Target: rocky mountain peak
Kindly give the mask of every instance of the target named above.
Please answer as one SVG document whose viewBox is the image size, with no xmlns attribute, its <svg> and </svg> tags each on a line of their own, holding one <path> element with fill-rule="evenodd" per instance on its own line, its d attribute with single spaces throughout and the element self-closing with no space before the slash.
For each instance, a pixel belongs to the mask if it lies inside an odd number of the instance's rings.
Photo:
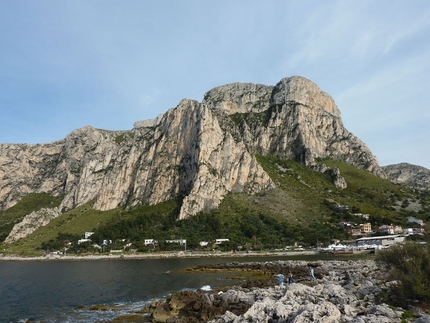
<svg viewBox="0 0 430 323">
<path fill-rule="evenodd" d="M 254 153 L 273 154 L 283 158 L 298 160 L 305 165 L 317 169 L 316 158 L 330 158 L 342 160 L 369 171 L 381 177 L 386 176 L 379 166 L 377 159 L 363 142 L 345 129 L 341 119 L 341 114 L 334 101 L 328 94 L 319 89 L 317 85 L 304 77 L 294 76 L 283 79 L 275 86 L 247 83 L 235 83 L 217 87 L 207 92 L 202 103 L 210 108 L 221 118 L 223 113 L 233 116 L 235 120 L 242 120 L 233 133 L 244 142 L 248 150 Z M 225 126 L 229 123 L 224 120 L 222 124 L 226 131 L 232 131 Z"/>
<path fill-rule="evenodd" d="M 268 86 L 260 84 L 246 83 L 233 83 L 217 87 L 207 92 L 204 96 L 203 104 L 205 104 L 212 109 L 220 109 L 229 115 L 238 113 L 261 112 L 270 108 L 270 100 L 274 86 Z"/>
<path fill-rule="evenodd" d="M 334 116 L 340 118 L 341 114 L 334 101 L 331 96 L 319 89 L 317 85 L 311 81 L 301 76 L 294 76 L 292 77 L 284 78 L 274 87 L 272 97 L 272 104 L 278 105 L 289 104 L 297 104 L 318 109 L 322 109 Z"/>
<path fill-rule="evenodd" d="M 286 159 L 294 159 L 316 170 L 327 169 L 316 160 L 328 158 L 344 161 L 380 176 L 385 176 L 375 157 L 363 142 L 345 129 L 340 118 L 340 112 L 331 97 L 306 78 L 294 76 L 283 79 L 274 86 L 248 83 L 234 83 L 214 88 L 206 93 L 202 102 L 184 99 L 175 107 L 155 119 L 135 122 L 133 129 L 126 131 L 110 131 L 98 129 L 89 126 L 73 131 L 65 139 L 42 145 L 0 145 L 0 208 L 5 209 L 12 206 L 25 195 L 32 192 L 44 192 L 63 197 L 59 210 L 64 211 L 94 200 L 93 207 L 100 210 L 112 209 L 122 205 L 132 207 L 144 204 L 155 204 L 175 198 L 183 199 L 179 218 L 184 218 L 216 208 L 228 192 L 242 192 L 253 194 L 273 188 L 274 184 L 270 177 L 256 160 L 256 154 L 273 155 Z M 347 187 L 340 174 L 335 173 L 336 185 L 341 188 Z"/>
<path fill-rule="evenodd" d="M 214 109 L 221 109 L 228 114 L 243 113 L 247 113 L 251 112 L 258 113 L 268 110 L 271 106 L 276 105 L 281 106 L 286 104 L 291 105 L 301 105 L 318 109 L 322 109 L 336 117 L 340 118 L 341 114 L 334 101 L 328 94 L 319 89 L 317 85 L 311 81 L 301 76 L 294 76 L 283 79 L 274 86 L 268 86 L 260 84 L 246 83 L 233 83 L 217 87 L 207 92 L 204 97 L 203 103 Z"/>
</svg>

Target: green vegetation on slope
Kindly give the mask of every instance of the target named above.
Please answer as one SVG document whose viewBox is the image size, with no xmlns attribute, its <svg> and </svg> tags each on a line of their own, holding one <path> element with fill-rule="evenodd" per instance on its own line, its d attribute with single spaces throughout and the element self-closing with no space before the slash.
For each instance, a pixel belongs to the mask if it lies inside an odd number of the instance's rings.
<svg viewBox="0 0 430 323">
<path fill-rule="evenodd" d="M 85 232 L 101 225 L 122 213 L 124 211 L 120 208 L 108 211 L 99 211 L 92 208 L 92 202 L 91 202 L 67 212 L 52 220 L 48 225 L 41 227 L 24 239 L 21 239 L 14 243 L 9 245 L 5 245 L 7 251 L 11 253 L 30 254 L 36 249 L 41 247 L 42 243 L 56 238 L 59 233 L 66 233 L 72 236 L 78 236 L 83 237 Z"/>
<path fill-rule="evenodd" d="M 336 237 L 346 237 L 346 233 L 335 226 L 328 226 L 315 221 L 305 228 L 300 225 L 292 225 L 285 221 L 280 221 L 272 217 L 250 212 L 236 213 L 226 217 L 214 212 L 198 215 L 180 221 L 176 220 L 179 213 L 180 204 L 176 201 L 170 201 L 154 206 L 143 206 L 117 216 L 95 229 L 91 237 L 92 241 L 102 246 L 103 240 L 112 240 L 114 243 L 124 239 L 140 251 L 150 250 L 144 244 L 144 239 L 153 239 L 160 241 L 155 250 L 168 250 L 184 248 L 176 244 L 167 244 L 164 240 L 173 240 L 186 239 L 188 249 L 194 249 L 199 248 L 199 241 L 210 241 L 208 248 L 213 249 L 215 240 L 221 238 L 229 238 L 229 242 L 218 247 L 223 250 L 231 250 L 248 249 L 259 250 L 265 248 L 283 248 L 287 245 L 291 245 L 298 241 L 303 241 L 309 244 L 315 244 L 318 238 L 322 241 Z M 46 244 L 42 244 L 42 249 L 53 249 L 66 239 L 75 241 L 79 238 L 71 234 L 66 235 L 62 234 Z M 164 212 L 159 212 L 161 206 Z M 117 249 L 110 245 L 108 248 Z"/>
<path fill-rule="evenodd" d="M 47 248 L 68 235 L 73 239 L 82 238 L 85 231 L 95 231 L 92 241 L 100 244 L 106 239 L 116 241 L 123 238 L 141 251 L 146 250 L 144 239 L 154 239 L 160 242 L 157 248 L 161 250 L 168 250 L 176 246 L 164 244 L 164 240 L 187 239 L 187 248 L 198 248 L 201 240 L 212 242 L 220 238 L 228 238 L 230 242 L 220 247 L 230 250 L 241 247 L 254 249 L 281 248 L 295 243 L 310 246 L 315 245 L 317 241 L 327 244 L 334 238 L 341 239 L 349 238 L 346 232 L 338 227 L 338 222 L 343 221 L 364 222 L 353 213 L 368 213 L 373 227 L 383 224 L 395 224 L 406 225 L 406 216 L 412 215 L 428 221 L 429 194 L 424 192 L 418 193 L 399 186 L 342 162 L 327 160 L 321 161 L 332 167 L 337 167 L 349 185 L 344 191 L 334 186 L 328 174 L 313 171 L 294 161 L 281 159 L 271 156 L 257 156 L 258 161 L 276 184 L 276 188 L 255 195 L 229 193 L 223 200 L 218 209 L 179 221 L 177 220 L 181 204 L 181 200 L 173 200 L 152 206 L 146 205 L 130 210 L 123 208 L 103 212 L 92 209 L 90 203 L 70 211 L 53 220 L 48 226 L 39 229 L 27 238 L 10 246 L 11 250 L 24 250 L 28 252 L 37 248 Z M 408 208 L 414 203 L 420 206 L 416 211 Z M 348 209 L 337 208 L 338 205 L 348 205 Z"/>
<path fill-rule="evenodd" d="M 428 206 L 429 191 L 424 192 L 414 191 L 405 187 L 394 184 L 388 180 L 382 179 L 374 175 L 363 170 L 358 169 L 351 165 L 337 161 L 330 160 L 323 161 L 330 167 L 337 167 L 348 183 L 348 187 L 342 191 L 333 192 L 332 196 L 339 202 L 354 208 L 359 213 L 365 213 L 370 214 L 370 221 L 374 227 L 384 224 L 390 224 L 407 225 L 407 216 L 413 216 L 419 218 L 425 221 L 430 221 L 430 214 Z M 417 202 L 418 211 L 408 207 L 411 202 Z"/>
<path fill-rule="evenodd" d="M 6 210 L 0 212 L 0 242 L 4 241 L 12 229 L 15 224 L 20 222 L 24 217 L 34 211 L 37 211 L 43 208 L 53 208 L 59 206 L 61 202 L 62 197 L 54 197 L 49 194 L 45 193 L 32 193 L 27 195 L 18 203 L 12 207 Z"/>
<path fill-rule="evenodd" d="M 409 242 L 403 245 L 397 245 L 385 250 L 378 252 L 376 260 L 383 265 L 394 279 L 401 283 L 392 286 L 397 299 L 397 305 L 404 303 L 404 301 L 417 300 L 423 302 L 430 302 L 430 239 L 427 239 L 427 244 L 418 244 L 413 242 Z"/>
</svg>

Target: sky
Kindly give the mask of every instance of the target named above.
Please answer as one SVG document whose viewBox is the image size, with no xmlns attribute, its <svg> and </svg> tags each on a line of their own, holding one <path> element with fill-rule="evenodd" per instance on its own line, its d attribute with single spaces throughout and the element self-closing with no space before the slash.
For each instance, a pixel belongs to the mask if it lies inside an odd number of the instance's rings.
<svg viewBox="0 0 430 323">
<path fill-rule="evenodd" d="M 235 82 L 275 85 L 284 77 L 300 75 L 316 83 L 320 89 L 332 96 L 341 112 L 345 127 L 364 142 L 376 156 L 381 166 L 405 162 L 430 168 L 430 0 L 359 0 L 264 0 L 156 0 L 90 0 L 59 1 L 55 0 L 0 0 L 0 143 L 46 143 L 62 139 L 74 130 L 88 125 L 107 130 L 130 130 L 136 121 L 152 119 L 174 107 L 184 98 L 202 101 L 204 94 L 214 87 Z"/>
</svg>

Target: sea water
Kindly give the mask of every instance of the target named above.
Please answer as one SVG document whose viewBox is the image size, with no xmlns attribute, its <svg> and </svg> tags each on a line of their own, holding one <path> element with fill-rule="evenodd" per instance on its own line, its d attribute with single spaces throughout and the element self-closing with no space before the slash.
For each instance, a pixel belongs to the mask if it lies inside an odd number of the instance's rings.
<svg viewBox="0 0 430 323">
<path fill-rule="evenodd" d="M 177 272 L 175 271 L 203 264 L 214 263 L 285 260 L 290 259 L 315 260 L 315 256 L 311 257 L 274 257 L 223 257 L 201 258 L 143 259 L 106 260 L 54 261 L 6 261 L 0 262 L 0 322 L 100 322 L 112 320 L 123 315 L 130 315 L 142 309 L 152 301 L 165 297 L 175 291 L 187 290 L 206 289 L 233 285 L 243 282 L 234 278 L 234 274 L 230 273 L 190 272 Z M 91 309 L 92 306 L 104 307 L 104 310 Z"/>
</svg>

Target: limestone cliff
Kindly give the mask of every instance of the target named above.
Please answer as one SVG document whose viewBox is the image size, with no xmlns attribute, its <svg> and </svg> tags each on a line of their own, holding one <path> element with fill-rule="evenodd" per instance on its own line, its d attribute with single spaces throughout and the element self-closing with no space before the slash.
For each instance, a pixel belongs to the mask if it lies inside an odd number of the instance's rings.
<svg viewBox="0 0 430 323">
<path fill-rule="evenodd" d="M 399 184 L 403 184 L 412 188 L 430 190 L 430 170 L 426 168 L 420 166 L 414 165 L 407 163 L 401 163 L 399 164 L 389 165 L 382 167 L 386 174 L 389 179 L 395 183 Z"/>
<path fill-rule="evenodd" d="M 373 173 L 381 177 L 386 176 L 379 166 L 376 158 L 362 141 L 344 128 L 341 118 L 341 114 L 334 101 L 329 95 L 322 91 L 312 82 L 302 77 L 295 76 L 283 79 L 274 87 L 249 84 L 234 84 L 222 86 L 209 91 L 205 96 L 203 103 L 215 110 L 222 111 L 236 121 L 236 134 L 246 145 L 248 150 L 264 154 L 274 154 L 280 157 L 297 160 L 310 167 L 316 166 L 316 158 L 331 158 L 341 160 Z"/>
<path fill-rule="evenodd" d="M 202 102 L 184 99 L 179 104 L 154 120 L 136 122 L 133 129 L 128 131 L 108 131 L 86 127 L 73 131 L 65 139 L 47 144 L 28 145 L 24 144 L 0 144 L 0 193 L 1 209 L 9 208 L 30 192 L 45 192 L 64 197 L 60 206 L 61 211 L 74 208 L 93 199 L 95 209 L 106 210 L 122 205 L 131 207 L 143 204 L 154 204 L 178 197 L 184 198 L 179 218 L 183 218 L 218 207 L 227 192 L 244 192 L 252 194 L 275 187 L 273 182 L 256 160 L 255 154 L 273 154 L 283 158 L 295 159 L 310 167 L 321 170 L 321 165 L 317 165 L 318 158 L 332 158 L 342 160 L 380 176 L 385 176 L 376 159 L 366 145 L 344 128 L 339 111 L 332 98 L 307 79 L 295 76 L 281 80 L 276 86 L 236 83 L 215 88 L 207 92 Z"/>
<path fill-rule="evenodd" d="M 56 207 L 54 208 L 44 208 L 26 215 L 22 221 L 15 225 L 5 241 L 5 243 L 11 243 L 20 239 L 27 236 L 32 233 L 40 227 L 45 225 L 49 223 L 53 219 L 61 214 L 60 210 Z"/>
</svg>

